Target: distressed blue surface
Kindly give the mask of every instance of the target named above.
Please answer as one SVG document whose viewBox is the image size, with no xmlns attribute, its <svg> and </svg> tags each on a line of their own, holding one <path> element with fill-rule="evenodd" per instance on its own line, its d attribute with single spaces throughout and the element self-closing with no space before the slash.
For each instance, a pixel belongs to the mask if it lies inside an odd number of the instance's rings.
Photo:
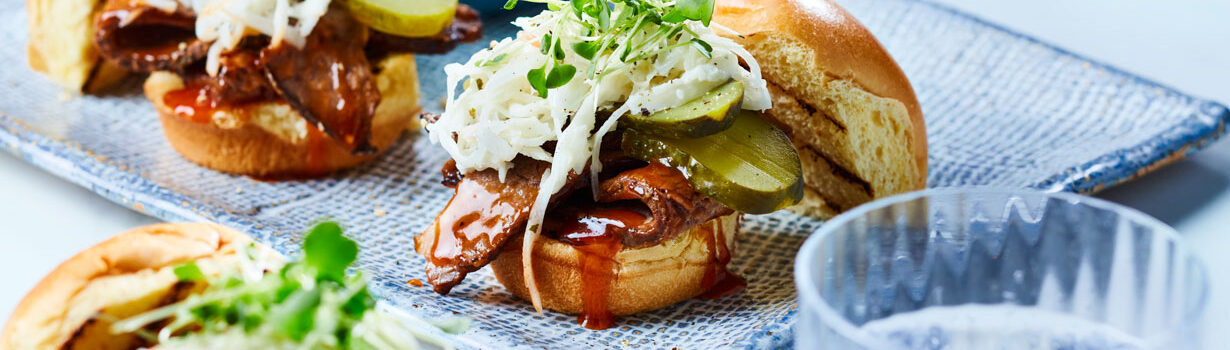
<svg viewBox="0 0 1230 350">
<path fill-rule="evenodd" d="M 341 220 L 364 249 L 359 263 L 373 274 L 374 291 L 402 308 L 431 317 L 457 312 L 476 318 L 475 328 L 457 340 L 468 347 L 558 348 L 567 346 L 658 348 L 789 348 L 796 305 L 791 270 L 795 250 L 819 222 L 784 213 L 746 218 L 732 270 L 750 279 L 746 293 L 716 301 L 689 301 L 659 311 L 622 318 L 619 328 L 593 332 L 576 326 L 571 316 L 550 312 L 540 315 L 502 290 L 487 270 L 475 274 L 444 298 L 405 282 L 422 276 L 423 259 L 411 252 L 410 238 L 424 228 L 452 194 L 439 184 L 439 168 L 447 155 L 418 135 L 409 136 L 377 161 L 317 181 L 263 182 L 202 169 L 181 159 L 163 139 L 154 112 L 134 84 L 108 96 L 65 97 L 54 85 L 26 69 L 24 49 L 26 21 L 21 0 L 0 1 L 0 40 L 6 65 L 0 72 L 0 146 L 55 175 L 91 189 L 116 202 L 169 221 L 214 221 L 248 232 L 282 252 L 293 253 L 303 227 L 324 216 Z M 927 116 L 931 186 L 985 185 L 1031 187 L 1057 191 L 1089 192 L 1125 181 L 1169 160 L 1188 154 L 1223 134 L 1230 112 L 1222 105 L 1194 98 L 935 5 L 905 0 L 849 0 L 841 2 L 877 35 L 911 78 Z M 419 56 L 424 108 L 437 111 L 443 92 L 443 64 L 463 59 L 486 43 L 468 44 L 448 56 Z M 489 39 L 511 34 L 506 15 L 488 22 Z"/>
</svg>

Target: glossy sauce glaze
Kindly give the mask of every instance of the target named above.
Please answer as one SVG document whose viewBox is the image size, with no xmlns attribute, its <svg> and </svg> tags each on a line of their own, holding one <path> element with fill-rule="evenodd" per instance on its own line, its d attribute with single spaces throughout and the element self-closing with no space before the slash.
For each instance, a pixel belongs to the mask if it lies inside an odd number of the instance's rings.
<svg viewBox="0 0 1230 350">
<path fill-rule="evenodd" d="M 512 224 L 506 222 L 522 209 L 502 200 L 499 190 L 474 181 L 459 181 L 456 194 L 446 206 L 450 209 L 444 212 L 437 218 L 434 243 L 431 248 L 431 253 L 427 258 L 439 266 L 449 265 L 463 258 L 465 252 L 477 250 L 476 246 L 491 246 L 489 233 Z M 442 234 L 443 230 L 452 234 Z"/>
<path fill-rule="evenodd" d="M 579 265 L 581 273 L 583 311 L 577 316 L 577 321 L 581 326 L 595 330 L 607 329 L 615 325 L 614 316 L 609 310 L 610 290 L 618 269 L 615 257 L 623 247 L 621 233 L 628 228 L 640 225 L 650 218 L 639 211 L 617 207 L 590 207 L 555 227 L 548 227 L 556 238 L 574 246 L 579 252 Z"/>
<path fill-rule="evenodd" d="M 163 96 L 163 104 L 172 110 L 175 115 L 189 120 L 196 123 L 208 123 L 212 121 L 212 116 L 219 106 L 218 101 L 211 97 L 205 84 L 198 82 L 190 82 L 182 88 L 168 92 Z"/>
<path fill-rule="evenodd" d="M 445 294 L 464 279 L 467 274 L 476 271 L 490 262 L 510 239 L 524 232 L 531 207 L 537 195 L 538 183 L 550 163 L 520 157 L 514 160 L 514 166 L 501 178 L 496 170 L 490 169 L 459 174 L 454 163 L 447 164 L 442 171 L 446 185 L 456 189 L 451 201 L 423 233 L 415 237 L 415 249 L 427 258 L 427 279 L 437 293 Z M 582 183 L 579 176 L 570 176 L 572 185 L 567 186 L 551 198 L 566 197 Z"/>
<path fill-rule="evenodd" d="M 249 107 L 262 103 L 279 101 L 277 96 L 269 95 L 241 96 L 244 98 L 228 97 L 220 97 L 216 91 L 217 86 L 210 86 L 211 82 L 203 78 L 189 79 L 182 88 L 170 91 L 163 95 L 162 102 L 167 107 L 176 115 L 196 123 L 211 123 L 216 112 L 224 110 L 239 118 L 241 122 L 246 122 L 250 116 L 248 112 Z"/>
<path fill-rule="evenodd" d="M 325 159 L 326 159 L 327 146 L 326 142 L 331 142 L 325 134 L 313 125 L 308 124 L 307 129 L 306 145 L 307 149 L 305 156 L 305 172 L 307 176 L 322 175 L 327 172 Z"/>
<path fill-rule="evenodd" d="M 445 210 L 437 217 L 433 228 L 434 238 L 427 259 L 436 266 L 448 266 L 463 262 L 475 262 L 487 259 L 483 253 L 496 251 L 509 235 L 524 229 L 525 218 L 536 194 L 537 184 L 528 182 L 540 173 L 547 163 L 531 162 L 518 163 L 501 183 L 495 170 L 488 170 L 461 175 L 454 162 L 450 161 L 442 169 L 445 185 L 456 190 Z"/>
</svg>

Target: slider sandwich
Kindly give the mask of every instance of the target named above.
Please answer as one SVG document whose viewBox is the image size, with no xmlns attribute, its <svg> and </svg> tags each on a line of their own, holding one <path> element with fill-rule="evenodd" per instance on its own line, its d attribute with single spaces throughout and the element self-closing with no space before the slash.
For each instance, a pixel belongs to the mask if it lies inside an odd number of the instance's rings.
<svg viewBox="0 0 1230 350">
<path fill-rule="evenodd" d="M 12 350 L 73 349 L 108 350 L 153 349 L 331 349 L 396 350 L 418 349 L 425 342 L 449 350 L 444 331 L 461 332 L 468 326 L 468 319 L 457 318 L 434 324 L 399 311 L 380 302 L 368 293 L 367 281 L 362 274 L 345 272 L 358 253 L 357 244 L 344 236 L 335 223 L 321 223 L 305 236 L 302 257 L 289 261 L 241 233 L 213 224 L 159 224 L 130 230 L 78 253 L 51 272 L 18 304 L 0 334 L 0 348 Z"/>
<path fill-rule="evenodd" d="M 413 53 L 444 53 L 460 42 L 478 40 L 482 26 L 476 11 L 453 0 L 392 1 L 380 0 L 40 0 L 29 0 L 30 36 L 28 51 L 30 65 L 66 88 L 93 91 L 111 84 L 131 72 L 150 73 L 144 85 L 145 96 L 156 106 L 165 134 L 173 147 L 188 160 L 219 171 L 256 176 L 315 176 L 345 168 L 369 159 L 393 144 L 405 129 L 415 127 L 419 109 L 417 75 Z"/>
<path fill-rule="evenodd" d="M 444 185 L 455 189 L 455 195 L 431 225 L 415 239 L 417 251 L 427 259 L 426 277 L 438 293 L 446 294 L 470 273 L 488 265 L 507 290 L 541 308 L 576 314 L 584 327 L 599 329 L 613 326 L 613 317 L 661 308 L 691 298 L 715 298 L 739 292 L 745 282 L 725 268 L 734 257 L 741 214 L 765 214 L 786 208 L 824 218 L 875 198 L 923 188 L 926 171 L 926 144 L 921 112 L 908 80 L 878 42 L 853 17 L 831 2 L 794 0 L 728 1 L 546 0 L 548 11 L 514 22 L 522 31 L 475 54 L 467 63 L 446 66 L 449 92 L 444 113 L 425 128 L 452 158 L 444 167 Z"/>
</svg>

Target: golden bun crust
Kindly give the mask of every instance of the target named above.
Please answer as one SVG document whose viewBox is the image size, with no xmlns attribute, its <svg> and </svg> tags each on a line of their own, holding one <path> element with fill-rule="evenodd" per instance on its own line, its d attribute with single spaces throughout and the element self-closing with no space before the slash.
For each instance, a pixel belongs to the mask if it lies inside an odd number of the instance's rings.
<svg viewBox="0 0 1230 350">
<path fill-rule="evenodd" d="M 757 60 L 773 96 L 773 108 L 763 113 L 789 134 L 800 152 L 805 172 L 805 196 L 803 202 L 793 209 L 809 215 L 827 217 L 873 199 L 925 187 L 927 168 L 927 142 L 922 112 L 910 83 L 892 58 L 866 28 L 842 8 L 829 0 L 717 0 L 713 21 L 740 34 L 732 39 L 744 46 Z"/>
<path fill-rule="evenodd" d="M 193 223 L 189 224 L 159 224 L 133 229 L 86 249 L 61 264 L 36 285 L 20 302 L 8 319 L 0 336 L 0 348 L 12 350 L 43 349 L 131 349 L 142 344 L 136 336 L 111 335 L 109 331 L 112 320 L 125 318 L 183 298 L 199 286 L 179 283 L 173 272 L 174 267 L 189 261 L 196 261 L 205 274 L 216 274 L 219 267 L 237 262 L 238 253 L 251 242 L 251 238 L 234 230 L 214 224 Z M 271 251 L 263 248 L 262 253 L 277 256 Z"/>
<path fill-rule="evenodd" d="M 704 292 L 701 282 L 710 266 L 711 253 L 706 236 L 712 235 L 715 242 L 724 242 L 733 256 L 740 214 L 733 214 L 705 222 L 669 241 L 645 248 L 623 249 L 615 255 L 616 272 L 610 283 L 607 298 L 608 308 L 614 315 L 626 315 L 659 309 L 697 296 Z M 580 261 L 582 252 L 568 244 L 540 235 L 534 247 L 533 263 L 535 276 L 544 308 L 571 314 L 582 313 L 583 282 Z M 497 279 L 513 294 L 524 300 L 531 300 L 523 278 L 521 240 L 520 236 L 505 244 L 504 249 L 490 265 Z"/>
<path fill-rule="evenodd" d="M 74 90 L 82 90 L 102 61 L 93 42 L 95 16 L 102 3 L 94 0 L 27 0 L 26 6 L 28 22 L 29 38 L 27 46 L 28 62 L 32 69 L 43 73 L 56 83 L 67 89 Z"/>
<path fill-rule="evenodd" d="M 146 80 L 144 88 L 147 98 L 152 101 L 158 111 L 164 132 L 171 145 L 186 159 L 205 167 L 224 172 L 263 177 L 283 177 L 316 176 L 351 167 L 377 157 L 379 153 L 359 156 L 352 154 L 322 133 L 315 137 L 308 135 L 309 125 L 284 102 L 270 102 L 245 107 L 241 110 L 223 110 L 216 114 L 212 123 L 199 123 L 176 115 L 162 100 L 165 94 L 183 87 L 183 81 L 172 72 L 155 72 Z M 412 54 L 391 55 L 378 63 L 379 71 L 375 78 L 382 97 L 372 121 L 371 144 L 381 151 L 388 150 L 407 129 L 418 129 L 418 82 L 414 58 Z"/>
</svg>

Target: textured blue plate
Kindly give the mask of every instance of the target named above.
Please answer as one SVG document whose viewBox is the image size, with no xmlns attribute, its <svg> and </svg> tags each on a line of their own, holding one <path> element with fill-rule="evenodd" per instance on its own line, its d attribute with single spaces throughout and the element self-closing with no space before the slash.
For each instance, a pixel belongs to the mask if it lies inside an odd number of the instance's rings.
<svg viewBox="0 0 1230 350">
<path fill-rule="evenodd" d="M 790 267 L 798 245 L 820 223 L 785 213 L 746 218 L 732 270 L 749 278 L 749 289 L 740 295 L 715 301 L 690 301 L 655 312 L 622 318 L 620 327 L 594 332 L 578 327 L 570 316 L 550 312 L 540 315 L 502 290 L 487 270 L 475 274 L 445 298 L 406 283 L 410 278 L 423 278 L 423 259 L 411 253 L 411 237 L 423 230 L 452 194 L 439 184 L 439 168 L 447 155 L 418 135 L 410 136 L 377 161 L 323 180 L 266 183 L 205 170 L 181 159 L 163 139 L 153 110 L 134 84 L 108 96 L 70 97 L 25 67 L 26 20 L 21 0 L 2 0 L 0 6 L 0 58 L 9 63 L 0 69 L 0 145 L 34 164 L 136 210 L 171 221 L 216 221 L 250 233 L 283 252 L 294 253 L 300 231 L 313 221 L 328 216 L 344 222 L 364 247 L 360 263 L 373 274 L 374 291 L 402 308 L 431 317 L 456 312 L 476 318 L 476 326 L 457 341 L 468 347 L 576 348 L 581 347 L 688 348 L 757 348 L 789 346 L 796 305 Z M 1191 97 L 932 4 L 901 0 L 848 0 L 842 2 L 880 38 L 912 78 L 927 117 L 930 146 L 930 186 L 979 185 L 1032 187 L 1058 191 L 1090 192 L 1122 182 L 1189 153 L 1220 136 L 1230 115 L 1224 106 Z M 419 57 L 424 107 L 436 111 L 443 91 L 443 64 L 463 59 L 486 43 L 475 43 L 446 56 Z M 485 29 L 490 39 L 510 35 L 509 14 L 497 14 Z"/>
</svg>

